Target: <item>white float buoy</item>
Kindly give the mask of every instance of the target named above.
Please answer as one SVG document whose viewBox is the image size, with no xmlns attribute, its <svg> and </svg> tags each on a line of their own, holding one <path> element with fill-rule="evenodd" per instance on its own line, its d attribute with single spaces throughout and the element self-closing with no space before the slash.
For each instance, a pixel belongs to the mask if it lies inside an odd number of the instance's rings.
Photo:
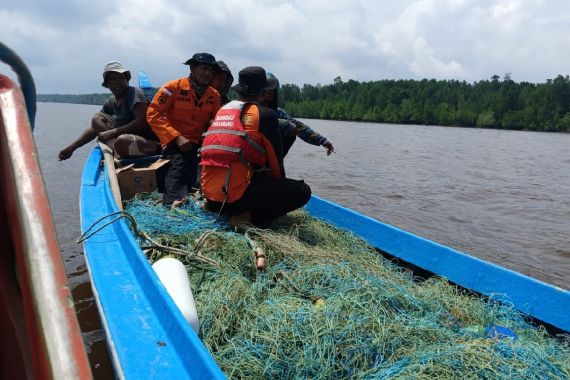
<svg viewBox="0 0 570 380">
<path fill-rule="evenodd" d="M 196 307 L 187 271 L 184 265 L 177 259 L 171 257 L 167 257 L 159 260 L 152 265 L 159 278 L 176 305 L 180 310 L 197 335 L 199 330 L 199 321 Z"/>
</svg>

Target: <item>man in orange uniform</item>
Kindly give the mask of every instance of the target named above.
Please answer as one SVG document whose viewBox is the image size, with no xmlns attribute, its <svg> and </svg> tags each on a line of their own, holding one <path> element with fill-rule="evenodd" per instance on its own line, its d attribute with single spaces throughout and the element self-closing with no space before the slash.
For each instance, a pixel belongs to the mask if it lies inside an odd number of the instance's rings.
<svg viewBox="0 0 570 380">
<path fill-rule="evenodd" d="M 216 90 L 208 86 L 217 67 L 216 61 L 213 55 L 206 53 L 198 53 L 184 63 L 190 66 L 190 76 L 177 79 L 168 82 L 157 92 L 147 110 L 147 120 L 163 146 L 163 157 L 170 160 L 170 166 L 165 175 L 164 183 L 163 204 L 167 206 L 177 205 L 186 199 L 191 188 L 197 184 L 198 152 L 202 137 L 214 116 L 221 106 L 220 96 Z"/>
<path fill-rule="evenodd" d="M 266 74 L 264 68 L 253 66 L 239 71 L 239 83 L 232 88 L 239 94 L 239 101 L 231 101 L 220 109 L 205 136 L 201 152 L 201 175 L 202 193 L 207 200 L 205 207 L 210 211 L 219 212 L 229 216 L 239 216 L 257 226 L 264 226 L 273 219 L 305 205 L 310 200 L 311 188 L 302 181 L 285 178 L 283 167 L 283 151 L 277 116 L 271 109 L 258 104 L 263 97 L 267 85 Z"/>
</svg>

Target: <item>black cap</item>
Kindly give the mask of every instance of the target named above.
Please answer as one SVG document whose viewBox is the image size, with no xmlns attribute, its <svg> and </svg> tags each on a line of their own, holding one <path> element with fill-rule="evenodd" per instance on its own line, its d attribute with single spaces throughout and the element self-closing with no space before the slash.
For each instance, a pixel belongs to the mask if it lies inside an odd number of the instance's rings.
<svg viewBox="0 0 570 380">
<path fill-rule="evenodd" d="M 188 59 L 184 64 L 188 65 L 197 64 L 201 64 L 213 66 L 214 68 L 217 67 L 216 61 L 214 56 L 212 54 L 206 53 L 197 53 L 192 56 L 192 58 Z"/>
<path fill-rule="evenodd" d="M 251 96 L 260 94 L 263 91 L 268 87 L 265 70 L 261 67 L 255 66 L 250 66 L 243 69 L 239 72 L 239 79 L 238 84 L 232 87 L 232 89 L 241 95 L 246 95 Z"/>
<path fill-rule="evenodd" d="M 229 68 L 225 62 L 220 60 L 221 61 L 216 61 L 217 67 L 215 68 L 215 72 L 223 72 L 228 74 L 230 78 L 230 83 L 233 83 L 234 78 Z"/>
<path fill-rule="evenodd" d="M 220 60 L 215 62 L 217 66 L 215 69 L 216 72 L 223 72 L 227 73 L 232 76 L 232 74 L 229 68 L 225 62 Z"/>
</svg>

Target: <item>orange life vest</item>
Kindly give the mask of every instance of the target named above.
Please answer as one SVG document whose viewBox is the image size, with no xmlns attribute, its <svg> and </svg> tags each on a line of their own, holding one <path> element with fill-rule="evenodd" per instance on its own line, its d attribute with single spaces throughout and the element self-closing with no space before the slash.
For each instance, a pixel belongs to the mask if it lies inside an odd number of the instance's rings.
<svg viewBox="0 0 570 380">
<path fill-rule="evenodd" d="M 209 200 L 214 201 L 232 203 L 240 199 L 247 188 L 255 171 L 271 171 L 271 175 L 280 175 L 279 167 L 275 170 L 277 159 L 270 141 L 259 131 L 259 110 L 255 104 L 238 101 L 232 101 L 221 108 L 216 115 L 204 138 L 200 152 L 202 169 L 201 174 L 201 186 L 203 195 Z"/>
</svg>

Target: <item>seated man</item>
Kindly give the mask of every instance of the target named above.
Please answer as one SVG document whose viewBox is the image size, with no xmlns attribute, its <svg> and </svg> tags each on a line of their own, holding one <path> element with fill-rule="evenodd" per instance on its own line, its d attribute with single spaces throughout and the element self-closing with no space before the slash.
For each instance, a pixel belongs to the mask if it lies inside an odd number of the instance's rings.
<svg viewBox="0 0 570 380">
<path fill-rule="evenodd" d="M 171 80 L 161 87 L 155 95 L 148 109 L 147 119 L 152 129 L 159 137 L 164 150 L 163 157 L 170 160 L 170 164 L 165 175 L 164 182 L 163 205 L 177 207 L 184 203 L 193 187 L 197 186 L 198 166 L 199 160 L 197 155 L 202 139 L 202 135 L 206 130 L 214 116 L 221 106 L 220 96 L 216 90 L 209 86 L 217 66 L 215 57 L 208 53 L 196 53 L 183 64 L 190 65 L 190 72 L 189 76 Z"/>
<path fill-rule="evenodd" d="M 160 153 L 160 145 L 156 136 L 150 128 L 146 120 L 148 101 L 141 89 L 127 85 L 132 74 L 118 62 L 110 62 L 104 67 L 102 86 L 110 89 L 113 95 L 106 100 L 100 112 L 96 113 L 92 119 L 90 128 L 86 129 L 77 139 L 59 152 L 59 160 L 65 160 L 70 158 L 75 150 L 90 142 L 95 138 L 114 149 L 116 155 L 123 157 L 141 156 Z"/>
<path fill-rule="evenodd" d="M 262 67 L 245 67 L 239 74 L 239 83 L 232 88 L 239 94 L 239 100 L 230 102 L 221 108 L 205 135 L 201 151 L 201 177 L 202 193 L 207 201 L 205 205 L 206 209 L 213 212 L 219 212 L 228 216 L 238 216 L 257 226 L 263 227 L 271 220 L 303 206 L 310 200 L 311 189 L 302 181 L 285 178 L 283 165 L 282 143 L 276 114 L 269 108 L 258 105 L 262 98 L 267 85 L 266 74 Z"/>
</svg>

